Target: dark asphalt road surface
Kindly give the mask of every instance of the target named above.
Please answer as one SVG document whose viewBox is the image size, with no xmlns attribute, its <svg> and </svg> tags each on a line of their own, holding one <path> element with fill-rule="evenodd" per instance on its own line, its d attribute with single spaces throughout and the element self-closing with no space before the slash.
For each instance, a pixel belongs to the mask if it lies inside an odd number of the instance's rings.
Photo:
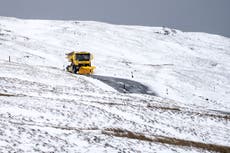
<svg viewBox="0 0 230 153">
<path fill-rule="evenodd" d="M 112 87 L 116 90 L 122 93 L 134 93 L 147 94 L 157 96 L 157 94 L 151 90 L 146 86 L 136 81 L 131 80 L 127 79 L 112 77 L 96 75 L 91 75 L 92 78 L 97 79 L 103 82 Z"/>
</svg>

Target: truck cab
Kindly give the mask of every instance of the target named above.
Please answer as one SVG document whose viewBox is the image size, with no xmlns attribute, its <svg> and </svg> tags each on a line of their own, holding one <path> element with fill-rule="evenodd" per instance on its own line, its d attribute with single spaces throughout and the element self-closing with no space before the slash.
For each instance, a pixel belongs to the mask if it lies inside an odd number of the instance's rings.
<svg viewBox="0 0 230 153">
<path fill-rule="evenodd" d="M 67 59 L 72 63 L 66 67 L 68 68 L 66 68 L 68 72 L 79 74 L 92 74 L 95 68 L 95 66 L 91 66 L 91 62 L 93 58 L 93 55 L 91 53 L 87 52 L 82 52 L 82 51 L 80 52 L 72 52 L 65 55 L 67 55 Z"/>
</svg>

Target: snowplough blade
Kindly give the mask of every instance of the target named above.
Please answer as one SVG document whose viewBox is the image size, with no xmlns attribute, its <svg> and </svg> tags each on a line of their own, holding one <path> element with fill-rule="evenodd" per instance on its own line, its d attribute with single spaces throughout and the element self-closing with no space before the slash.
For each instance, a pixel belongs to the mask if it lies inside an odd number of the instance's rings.
<svg viewBox="0 0 230 153">
<path fill-rule="evenodd" d="M 80 67 L 80 68 L 78 72 L 78 74 L 86 75 L 87 74 L 92 74 L 95 68 L 95 66 L 84 66 Z"/>
</svg>

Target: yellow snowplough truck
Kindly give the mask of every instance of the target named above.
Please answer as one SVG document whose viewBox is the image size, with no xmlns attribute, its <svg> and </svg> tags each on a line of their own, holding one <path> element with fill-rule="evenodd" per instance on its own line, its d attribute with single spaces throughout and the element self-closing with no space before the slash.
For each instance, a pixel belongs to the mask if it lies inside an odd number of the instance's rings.
<svg viewBox="0 0 230 153">
<path fill-rule="evenodd" d="M 91 53 L 87 52 L 73 52 L 66 54 L 67 58 L 71 64 L 66 67 L 67 71 L 72 73 L 85 75 L 90 74 L 92 74 L 95 68 L 95 66 L 91 66 L 91 62 L 93 58 L 93 55 Z"/>
</svg>

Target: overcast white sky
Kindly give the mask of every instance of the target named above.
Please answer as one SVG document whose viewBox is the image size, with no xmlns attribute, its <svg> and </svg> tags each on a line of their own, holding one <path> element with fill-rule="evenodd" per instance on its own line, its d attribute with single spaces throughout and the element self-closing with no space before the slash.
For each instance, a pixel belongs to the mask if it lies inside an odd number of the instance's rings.
<svg viewBox="0 0 230 153">
<path fill-rule="evenodd" d="M 74 20 L 87 20 L 100 21 L 118 24 L 138 25 L 153 26 L 165 26 L 178 29 L 184 31 L 188 31 L 205 32 L 223 35 L 229 37 L 230 37 L 230 0 L 0 0 L 0 16 L 7 16 L 34 19 L 51 19 Z"/>
</svg>

